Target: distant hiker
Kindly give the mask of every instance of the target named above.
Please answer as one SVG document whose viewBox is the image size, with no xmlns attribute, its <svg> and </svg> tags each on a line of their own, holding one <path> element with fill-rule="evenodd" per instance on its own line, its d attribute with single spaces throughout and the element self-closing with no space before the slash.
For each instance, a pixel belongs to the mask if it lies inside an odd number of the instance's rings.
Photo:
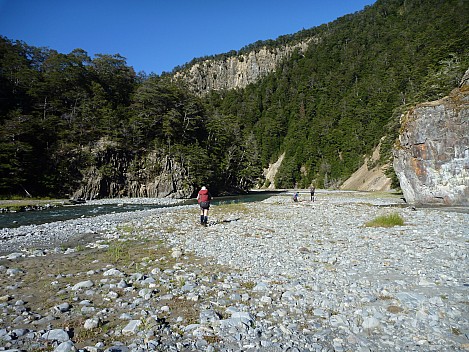
<svg viewBox="0 0 469 352">
<path fill-rule="evenodd" d="M 295 192 L 293 196 L 293 200 L 294 202 L 298 202 L 299 198 L 299 193 L 297 192 Z"/>
<path fill-rule="evenodd" d="M 310 198 L 311 196 L 310 200 L 314 202 L 315 188 L 313 185 L 310 189 Z"/>
<path fill-rule="evenodd" d="M 208 190 L 204 185 L 199 192 L 197 197 L 198 203 L 200 207 L 201 212 L 200 215 L 200 224 L 204 226 L 207 226 L 208 218 L 208 213 L 210 205 L 210 201 L 212 197 Z"/>
</svg>

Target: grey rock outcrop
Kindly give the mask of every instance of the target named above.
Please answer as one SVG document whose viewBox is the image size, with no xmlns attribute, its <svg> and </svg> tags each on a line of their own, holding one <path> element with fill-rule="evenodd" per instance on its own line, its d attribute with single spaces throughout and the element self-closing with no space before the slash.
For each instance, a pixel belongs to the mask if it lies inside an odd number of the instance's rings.
<svg viewBox="0 0 469 352">
<path fill-rule="evenodd" d="M 189 184 L 186 169 L 179 163 L 167 155 L 161 155 L 156 151 L 152 151 L 145 156 L 139 167 L 134 167 L 133 170 L 126 173 L 127 186 L 127 195 L 130 197 L 159 197 L 182 198 L 189 198 L 195 189 Z M 136 161 L 137 165 L 140 162 Z"/>
<path fill-rule="evenodd" d="M 129 155 L 118 148 L 115 143 L 105 140 L 100 140 L 90 152 L 96 161 L 89 168 L 83 171 L 83 177 L 80 187 L 73 193 L 73 198 L 91 199 L 125 197 L 155 197 L 188 198 L 192 195 L 194 189 L 188 181 L 187 172 L 185 168 L 165 153 L 161 153 L 156 150 L 150 151 L 143 155 Z"/>
<path fill-rule="evenodd" d="M 305 52 L 312 41 L 318 39 L 310 39 L 294 45 L 286 45 L 282 47 L 270 48 L 265 47 L 245 54 L 234 56 L 219 60 L 206 60 L 195 64 L 184 70 L 175 73 L 174 79 L 181 79 L 187 82 L 190 88 L 194 93 L 203 94 L 213 90 L 220 90 L 246 87 L 247 85 L 256 81 L 267 74 L 275 71 L 279 63 L 288 57 L 290 57 L 295 50 Z"/>
<path fill-rule="evenodd" d="M 469 205 L 469 69 L 464 76 L 459 88 L 453 90 L 449 96 L 439 100 L 421 104 L 412 109 L 401 117 L 401 132 L 394 151 L 394 167 L 406 200 L 411 203 L 424 204 Z"/>
</svg>

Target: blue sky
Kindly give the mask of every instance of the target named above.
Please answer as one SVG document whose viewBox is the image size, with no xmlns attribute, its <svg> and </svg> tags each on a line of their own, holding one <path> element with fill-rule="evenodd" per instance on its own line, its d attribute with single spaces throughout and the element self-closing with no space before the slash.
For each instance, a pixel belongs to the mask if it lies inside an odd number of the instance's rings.
<svg viewBox="0 0 469 352">
<path fill-rule="evenodd" d="M 127 59 L 127 64 L 134 67 L 135 71 L 153 72 L 159 74 L 164 71 L 169 72 L 176 66 L 181 65 L 195 58 L 223 53 L 241 48 L 258 40 L 276 39 L 280 35 L 290 34 L 332 21 L 341 16 L 362 10 L 366 5 L 372 5 L 376 0 L 291 0 L 287 1 L 273 0 L 240 0 L 234 1 L 214 0 L 34 0 L 0 0 L 0 35 L 13 40 L 21 40 L 32 46 L 45 47 L 64 53 L 68 53 L 77 48 L 83 49 L 93 58 L 95 54 L 119 54 Z"/>
</svg>

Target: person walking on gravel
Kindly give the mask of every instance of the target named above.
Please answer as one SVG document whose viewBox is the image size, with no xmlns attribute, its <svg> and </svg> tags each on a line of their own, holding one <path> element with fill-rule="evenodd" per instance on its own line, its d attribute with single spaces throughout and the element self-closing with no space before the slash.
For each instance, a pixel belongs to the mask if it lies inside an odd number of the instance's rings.
<svg viewBox="0 0 469 352">
<path fill-rule="evenodd" d="M 313 201 L 314 203 L 315 188 L 315 186 L 311 186 L 310 191 L 310 201 Z"/>
<path fill-rule="evenodd" d="M 208 213 L 210 206 L 210 202 L 212 198 L 212 197 L 208 190 L 204 185 L 198 193 L 197 200 L 200 207 L 201 212 L 200 215 L 200 224 L 204 226 L 207 226 L 208 220 Z"/>
</svg>

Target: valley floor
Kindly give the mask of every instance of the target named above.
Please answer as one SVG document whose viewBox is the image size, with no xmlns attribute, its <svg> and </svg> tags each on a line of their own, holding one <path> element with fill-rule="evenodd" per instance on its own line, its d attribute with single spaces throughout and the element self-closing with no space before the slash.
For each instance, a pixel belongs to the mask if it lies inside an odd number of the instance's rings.
<svg viewBox="0 0 469 352">
<path fill-rule="evenodd" d="M 108 215 L 24 228 L 1 230 L 0 235 L 0 345 L 3 349 L 75 351 L 398 351 L 469 351 L 469 214 L 404 206 L 400 197 L 385 193 L 335 192 L 319 192 L 315 202 L 309 201 L 309 194 L 303 192 L 298 203 L 292 202 L 290 194 L 277 195 L 261 202 L 211 206 L 208 228 L 198 225 L 198 209 L 195 205 Z M 405 221 L 404 225 L 389 228 L 366 227 L 365 223 L 379 216 L 397 212 Z M 63 243 L 55 247 L 46 244 Z"/>
</svg>

